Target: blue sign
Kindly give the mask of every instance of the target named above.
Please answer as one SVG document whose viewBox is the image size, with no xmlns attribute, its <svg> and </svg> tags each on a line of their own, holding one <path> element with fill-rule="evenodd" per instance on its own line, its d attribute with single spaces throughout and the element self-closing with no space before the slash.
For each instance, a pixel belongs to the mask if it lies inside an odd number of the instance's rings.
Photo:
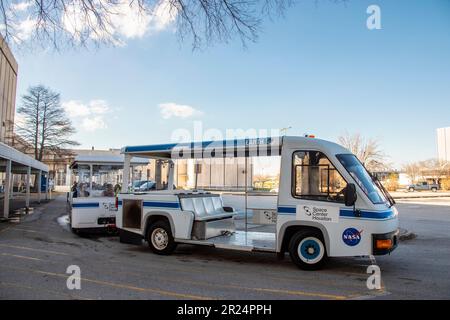
<svg viewBox="0 0 450 320">
<path fill-rule="evenodd" d="M 342 238 L 345 244 L 352 247 L 356 246 L 361 242 L 362 236 L 362 230 L 360 231 L 354 228 L 347 228 L 343 233 Z"/>
</svg>

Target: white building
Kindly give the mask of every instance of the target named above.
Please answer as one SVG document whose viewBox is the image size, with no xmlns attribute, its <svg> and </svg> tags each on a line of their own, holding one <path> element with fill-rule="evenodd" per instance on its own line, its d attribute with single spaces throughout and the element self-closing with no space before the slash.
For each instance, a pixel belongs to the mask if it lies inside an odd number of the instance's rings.
<svg viewBox="0 0 450 320">
<path fill-rule="evenodd" d="M 450 163 L 450 127 L 445 127 L 447 128 L 441 128 L 437 129 L 437 134 L 438 152 L 438 156 L 439 160 L 445 161 L 449 161 Z"/>
</svg>

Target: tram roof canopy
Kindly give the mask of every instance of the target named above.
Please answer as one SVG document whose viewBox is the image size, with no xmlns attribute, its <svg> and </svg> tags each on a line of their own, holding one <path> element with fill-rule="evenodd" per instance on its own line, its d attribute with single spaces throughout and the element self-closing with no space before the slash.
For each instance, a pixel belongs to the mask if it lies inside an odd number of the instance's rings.
<svg viewBox="0 0 450 320">
<path fill-rule="evenodd" d="M 198 158 L 217 158 L 230 157 L 269 156 L 280 155 L 282 139 L 278 137 L 274 138 L 270 137 L 268 138 L 258 138 L 212 141 L 162 144 L 135 146 L 127 146 L 122 149 L 122 153 L 141 157 L 167 159 Z"/>
<path fill-rule="evenodd" d="M 281 155 L 282 146 L 293 148 L 312 148 L 322 150 L 326 150 L 336 154 L 341 153 L 349 153 L 349 151 L 336 143 L 324 140 L 314 138 L 314 136 L 284 136 L 282 137 L 252 138 L 246 139 L 194 142 L 164 144 L 133 146 L 128 146 L 121 149 L 122 154 L 138 157 L 152 158 L 157 159 L 180 159 L 213 158 L 220 158 L 270 156 L 277 156 Z"/>
</svg>

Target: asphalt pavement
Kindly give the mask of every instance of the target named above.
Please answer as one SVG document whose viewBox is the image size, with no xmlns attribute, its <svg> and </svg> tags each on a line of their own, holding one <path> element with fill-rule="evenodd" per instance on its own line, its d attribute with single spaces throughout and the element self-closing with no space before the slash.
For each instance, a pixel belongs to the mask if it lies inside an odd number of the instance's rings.
<svg viewBox="0 0 450 320">
<path fill-rule="evenodd" d="M 331 259 L 326 269 L 315 272 L 307 272 L 300 270 L 292 264 L 288 256 L 281 262 L 273 254 L 230 251 L 198 246 L 180 245 L 173 256 L 159 256 L 152 254 L 146 245 L 137 246 L 120 243 L 117 237 L 105 236 L 80 237 L 72 233 L 67 224 L 67 208 L 65 196 L 59 196 L 54 200 L 39 207 L 19 223 L 0 223 L 0 299 L 257 299 L 329 299 L 334 300 L 359 299 L 450 299 L 450 198 L 447 202 L 399 203 L 401 226 L 415 233 L 418 238 L 400 243 L 399 247 L 391 256 L 377 257 L 376 261 L 382 272 L 382 290 L 369 290 L 366 285 L 368 276 L 366 268 L 376 262 L 367 257 Z M 81 273 L 81 290 L 68 290 L 67 283 L 69 275 L 66 271 L 71 266 L 79 266 Z"/>
</svg>

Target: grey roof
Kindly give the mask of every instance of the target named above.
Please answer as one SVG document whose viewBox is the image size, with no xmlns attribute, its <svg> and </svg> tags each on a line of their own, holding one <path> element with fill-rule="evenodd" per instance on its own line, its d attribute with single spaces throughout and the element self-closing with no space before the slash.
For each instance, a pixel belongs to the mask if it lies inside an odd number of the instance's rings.
<svg viewBox="0 0 450 320">
<path fill-rule="evenodd" d="M 0 157 L 6 159 L 10 160 L 21 165 L 29 167 L 36 170 L 40 170 L 44 172 L 49 172 L 49 167 L 43 163 L 5 144 L 0 142 Z"/>
</svg>

